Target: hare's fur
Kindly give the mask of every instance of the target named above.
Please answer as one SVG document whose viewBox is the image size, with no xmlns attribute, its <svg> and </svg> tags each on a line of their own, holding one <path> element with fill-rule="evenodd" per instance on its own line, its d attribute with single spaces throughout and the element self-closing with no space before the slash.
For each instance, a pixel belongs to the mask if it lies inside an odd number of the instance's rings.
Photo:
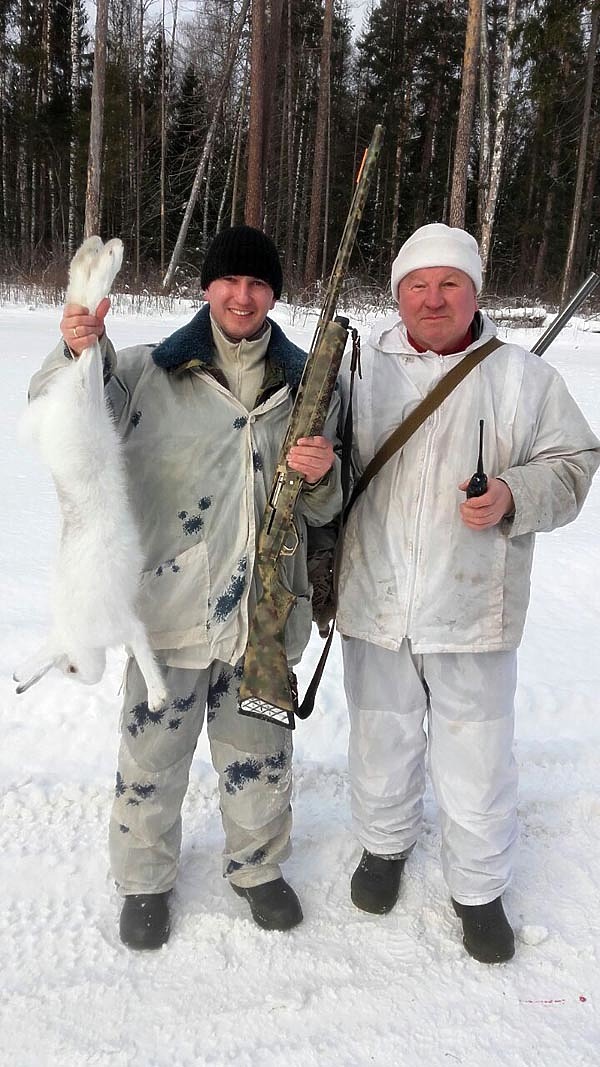
<svg viewBox="0 0 600 1067">
<path fill-rule="evenodd" d="M 135 606 L 144 559 L 127 495 L 126 476 L 120 441 L 104 398 L 102 356 L 97 342 L 56 376 L 45 394 L 33 401 L 26 416 L 28 426 L 55 481 L 61 511 L 62 529 L 54 585 L 52 630 L 44 647 L 15 674 L 21 692 L 54 666 L 90 685 L 98 681 L 104 672 L 106 648 L 125 645 L 137 661 L 147 684 L 149 705 L 154 711 L 165 703 L 168 695 Z M 71 262 L 66 302 L 79 304 L 93 311 L 108 293 L 122 262 L 123 246 L 117 238 L 104 245 L 99 237 L 91 237 L 84 242 Z"/>
</svg>

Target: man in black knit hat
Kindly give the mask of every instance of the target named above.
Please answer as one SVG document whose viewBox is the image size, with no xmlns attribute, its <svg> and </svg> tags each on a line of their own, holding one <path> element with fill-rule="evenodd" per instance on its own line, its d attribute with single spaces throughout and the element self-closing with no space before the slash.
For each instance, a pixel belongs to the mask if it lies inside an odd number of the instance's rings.
<svg viewBox="0 0 600 1067">
<path fill-rule="evenodd" d="M 207 303 L 190 322 L 156 346 L 138 346 L 116 353 L 104 330 L 108 298 L 95 310 L 67 304 L 60 324 L 63 340 L 31 382 L 31 397 L 43 391 L 48 381 L 99 337 L 106 370 L 106 395 L 122 438 L 130 497 L 146 556 L 139 608 L 165 679 L 170 703 L 156 713 L 149 709 L 144 680 L 133 657 L 128 662 L 125 676 L 121 742 L 110 832 L 111 870 L 124 901 L 120 921 L 121 941 L 133 948 L 159 948 L 170 933 L 169 901 L 180 859 L 181 815 L 193 754 L 205 716 L 212 760 L 219 779 L 220 808 L 225 835 L 223 872 L 235 892 L 247 901 L 256 924 L 266 929 L 287 930 L 302 921 L 302 910 L 294 890 L 283 880 L 280 864 L 290 852 L 291 733 L 282 726 L 239 714 L 237 697 L 250 619 L 257 595 L 254 566 L 257 535 L 306 356 L 268 316 L 282 290 L 282 270 L 276 247 L 266 234 L 245 225 L 219 232 L 206 252 L 201 279 Z M 339 467 L 331 444 L 338 412 L 332 408 L 324 436 L 301 440 L 288 452 L 288 465 L 306 478 L 295 515 L 300 548 L 284 561 L 284 579 L 297 599 L 286 628 L 286 646 L 290 668 L 299 661 L 311 630 L 310 588 L 306 566 L 306 525 L 324 525 L 340 510 L 341 498 Z"/>
</svg>

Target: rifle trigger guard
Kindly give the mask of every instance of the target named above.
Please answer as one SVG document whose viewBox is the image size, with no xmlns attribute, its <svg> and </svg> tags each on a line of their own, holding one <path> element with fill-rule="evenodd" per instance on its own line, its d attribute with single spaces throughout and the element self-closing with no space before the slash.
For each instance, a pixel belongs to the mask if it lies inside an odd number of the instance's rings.
<svg viewBox="0 0 600 1067">
<path fill-rule="evenodd" d="M 299 545 L 299 538 L 295 523 L 292 522 L 290 532 L 293 533 L 294 539 L 294 543 L 292 546 L 288 546 L 285 541 L 281 549 L 281 555 L 286 556 L 293 556 L 295 553 Z"/>
</svg>

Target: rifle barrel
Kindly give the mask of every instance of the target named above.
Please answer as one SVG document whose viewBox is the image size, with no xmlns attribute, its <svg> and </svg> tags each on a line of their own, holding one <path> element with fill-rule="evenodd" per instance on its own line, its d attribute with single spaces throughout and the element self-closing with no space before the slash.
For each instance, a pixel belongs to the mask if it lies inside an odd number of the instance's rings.
<svg viewBox="0 0 600 1067">
<path fill-rule="evenodd" d="M 316 347 L 322 331 L 332 318 L 336 307 L 345 271 L 348 265 L 349 255 L 354 245 L 363 210 L 367 197 L 371 179 L 377 165 L 383 139 L 383 126 L 379 124 L 375 126 L 371 141 L 364 154 L 356 181 L 356 185 L 346 222 L 328 284 L 326 296 L 311 348 L 311 354 Z"/>
<path fill-rule="evenodd" d="M 564 309 L 544 332 L 531 349 L 532 353 L 540 355 L 546 350 L 575 312 L 585 300 L 595 289 L 600 282 L 600 275 L 592 272 Z"/>
</svg>

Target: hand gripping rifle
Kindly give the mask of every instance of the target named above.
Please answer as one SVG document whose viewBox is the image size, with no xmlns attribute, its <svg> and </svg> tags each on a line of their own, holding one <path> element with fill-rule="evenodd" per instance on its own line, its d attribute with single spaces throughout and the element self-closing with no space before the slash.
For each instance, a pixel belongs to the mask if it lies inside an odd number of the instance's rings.
<svg viewBox="0 0 600 1067">
<path fill-rule="evenodd" d="M 293 730 L 297 698 L 290 676 L 285 646 L 285 627 L 296 598 L 283 584 L 280 573 L 280 557 L 293 555 L 299 546 L 294 520 L 295 507 L 304 480 L 302 475 L 288 468 L 285 457 L 299 438 L 321 435 L 348 336 L 348 319 L 334 320 L 334 313 L 344 275 L 347 269 L 372 178 L 380 152 L 383 130 L 378 124 L 363 158 L 354 194 L 333 269 L 327 287 L 324 303 L 299 386 L 275 472 L 270 494 L 260 528 L 255 565 L 259 581 L 259 598 L 250 625 L 239 697 L 239 709 L 242 713 L 275 722 Z"/>
</svg>

